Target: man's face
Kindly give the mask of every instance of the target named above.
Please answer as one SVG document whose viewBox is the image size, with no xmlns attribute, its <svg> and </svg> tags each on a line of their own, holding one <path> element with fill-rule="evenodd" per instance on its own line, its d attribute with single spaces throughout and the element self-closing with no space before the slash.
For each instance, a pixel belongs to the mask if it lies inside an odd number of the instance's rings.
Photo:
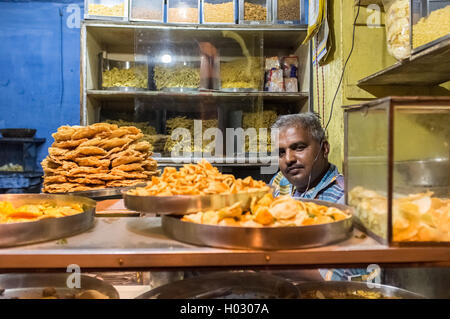
<svg viewBox="0 0 450 319">
<path fill-rule="evenodd" d="M 328 166 L 328 157 L 329 144 L 325 141 L 321 150 L 319 142 L 313 139 L 308 131 L 300 127 L 288 127 L 290 128 L 281 129 L 279 133 L 279 163 L 280 169 L 284 176 L 288 179 L 291 184 L 295 185 L 298 190 L 303 190 L 307 187 L 310 174 L 311 172 L 311 186 Z"/>
</svg>

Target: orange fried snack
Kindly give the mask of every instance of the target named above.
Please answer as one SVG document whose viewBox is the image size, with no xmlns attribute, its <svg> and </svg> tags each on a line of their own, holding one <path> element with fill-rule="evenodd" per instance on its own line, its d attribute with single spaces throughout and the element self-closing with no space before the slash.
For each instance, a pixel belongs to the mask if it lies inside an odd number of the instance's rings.
<svg viewBox="0 0 450 319">
<path fill-rule="evenodd" d="M 226 226 L 257 227 L 304 226 L 331 223 L 352 217 L 350 214 L 337 208 L 320 205 L 310 202 L 304 202 L 296 200 L 288 196 L 281 196 L 274 199 L 272 194 L 268 193 L 260 199 L 253 198 L 249 212 L 243 212 L 239 202 L 231 206 L 215 211 L 200 212 L 195 214 L 190 214 L 182 216 L 182 221 L 213 225 Z"/>
<path fill-rule="evenodd" d="M 11 202 L 5 201 L 0 201 L 0 223 L 7 223 L 24 222 L 35 221 L 47 218 L 56 218 L 68 216 L 83 213 L 83 208 L 78 204 L 69 204 L 66 206 L 57 206 L 51 203 L 47 203 L 28 205 L 23 205 L 19 207 L 15 208 Z"/>
<path fill-rule="evenodd" d="M 187 164 L 177 171 L 175 167 L 166 167 L 161 177 L 153 176 L 151 181 L 144 187 L 140 187 L 128 191 L 128 195 L 150 196 L 195 195 L 224 194 L 233 194 L 241 192 L 247 192 L 269 190 L 269 187 L 262 181 L 257 181 L 249 177 L 242 179 L 236 179 L 233 175 L 220 173 L 217 168 L 212 166 L 208 161 L 204 160 L 197 164 Z"/>
</svg>

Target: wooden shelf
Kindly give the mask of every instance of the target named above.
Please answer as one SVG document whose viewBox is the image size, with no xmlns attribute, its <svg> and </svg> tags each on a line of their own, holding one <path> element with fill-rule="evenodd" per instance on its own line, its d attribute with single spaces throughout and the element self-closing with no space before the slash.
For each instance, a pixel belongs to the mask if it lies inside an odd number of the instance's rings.
<svg viewBox="0 0 450 319">
<path fill-rule="evenodd" d="M 408 86 L 431 86 L 440 84 L 450 80 L 450 34 L 429 47 L 421 51 L 414 54 L 409 58 L 401 62 L 399 62 L 387 68 L 358 81 L 358 86 L 397 86 L 401 85 Z"/>
<path fill-rule="evenodd" d="M 94 228 L 90 231 L 67 238 L 67 244 L 61 245 L 56 241 L 18 247 L 0 249 L 0 268 L 5 269 L 65 269 L 70 264 L 78 264 L 82 269 L 89 268 L 120 269 L 174 267 L 219 267 L 298 266 L 323 267 L 327 265 L 345 265 L 354 266 L 372 264 L 403 264 L 448 265 L 450 261 L 450 247 L 388 247 L 378 243 L 370 237 L 361 236 L 361 232 L 355 230 L 353 236 L 346 241 L 336 244 L 323 247 L 307 249 L 274 251 L 231 250 L 189 245 L 168 238 L 162 230 L 160 218 L 156 217 L 137 218 L 133 217 L 124 217 L 120 218 L 97 218 Z"/>
</svg>

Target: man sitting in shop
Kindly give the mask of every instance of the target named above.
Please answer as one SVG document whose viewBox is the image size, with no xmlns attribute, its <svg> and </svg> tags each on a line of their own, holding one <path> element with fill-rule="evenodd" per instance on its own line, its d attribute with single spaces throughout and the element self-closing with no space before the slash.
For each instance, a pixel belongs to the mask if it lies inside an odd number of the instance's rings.
<svg viewBox="0 0 450 319">
<path fill-rule="evenodd" d="M 344 180 L 342 175 L 340 175 L 336 166 L 328 162 L 328 157 L 330 146 L 325 136 L 325 132 L 321 126 L 319 117 L 313 113 L 296 114 L 280 116 L 271 128 L 279 130 L 279 162 L 280 172 L 272 178 L 270 184 L 276 188 L 274 196 L 285 195 L 310 199 L 316 199 L 340 203 L 344 204 Z"/>
<path fill-rule="evenodd" d="M 338 171 L 337 167 L 328 161 L 330 146 L 326 139 L 325 132 L 320 123 L 319 117 L 314 112 L 280 116 L 271 128 L 279 130 L 279 162 L 280 172 L 273 177 L 270 184 L 275 187 L 274 196 L 289 195 L 298 198 L 315 199 L 344 204 L 345 200 L 344 193 L 344 178 Z M 312 280 L 366 280 L 368 273 L 362 269 L 319 269 L 319 272 L 304 270 L 293 274 L 302 278 Z"/>
</svg>

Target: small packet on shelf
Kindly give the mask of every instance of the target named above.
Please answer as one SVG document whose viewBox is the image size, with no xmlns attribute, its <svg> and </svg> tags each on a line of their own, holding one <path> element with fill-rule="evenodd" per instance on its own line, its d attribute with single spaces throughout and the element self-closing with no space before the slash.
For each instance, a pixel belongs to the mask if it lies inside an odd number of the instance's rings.
<svg viewBox="0 0 450 319">
<path fill-rule="evenodd" d="M 265 59 L 265 71 L 269 71 L 274 69 L 279 70 L 281 67 L 279 58 L 276 56 L 272 57 L 270 57 Z"/>
<path fill-rule="evenodd" d="M 272 70 L 270 71 L 268 90 L 270 92 L 284 92 L 284 90 L 283 70 Z"/>
<path fill-rule="evenodd" d="M 285 91 L 288 92 L 298 92 L 298 82 L 297 78 L 285 78 L 284 81 L 285 87 Z"/>
<path fill-rule="evenodd" d="M 284 77 L 287 78 L 297 78 L 297 73 L 299 65 L 298 58 L 297 56 L 289 56 L 283 58 L 283 65 Z"/>
</svg>

